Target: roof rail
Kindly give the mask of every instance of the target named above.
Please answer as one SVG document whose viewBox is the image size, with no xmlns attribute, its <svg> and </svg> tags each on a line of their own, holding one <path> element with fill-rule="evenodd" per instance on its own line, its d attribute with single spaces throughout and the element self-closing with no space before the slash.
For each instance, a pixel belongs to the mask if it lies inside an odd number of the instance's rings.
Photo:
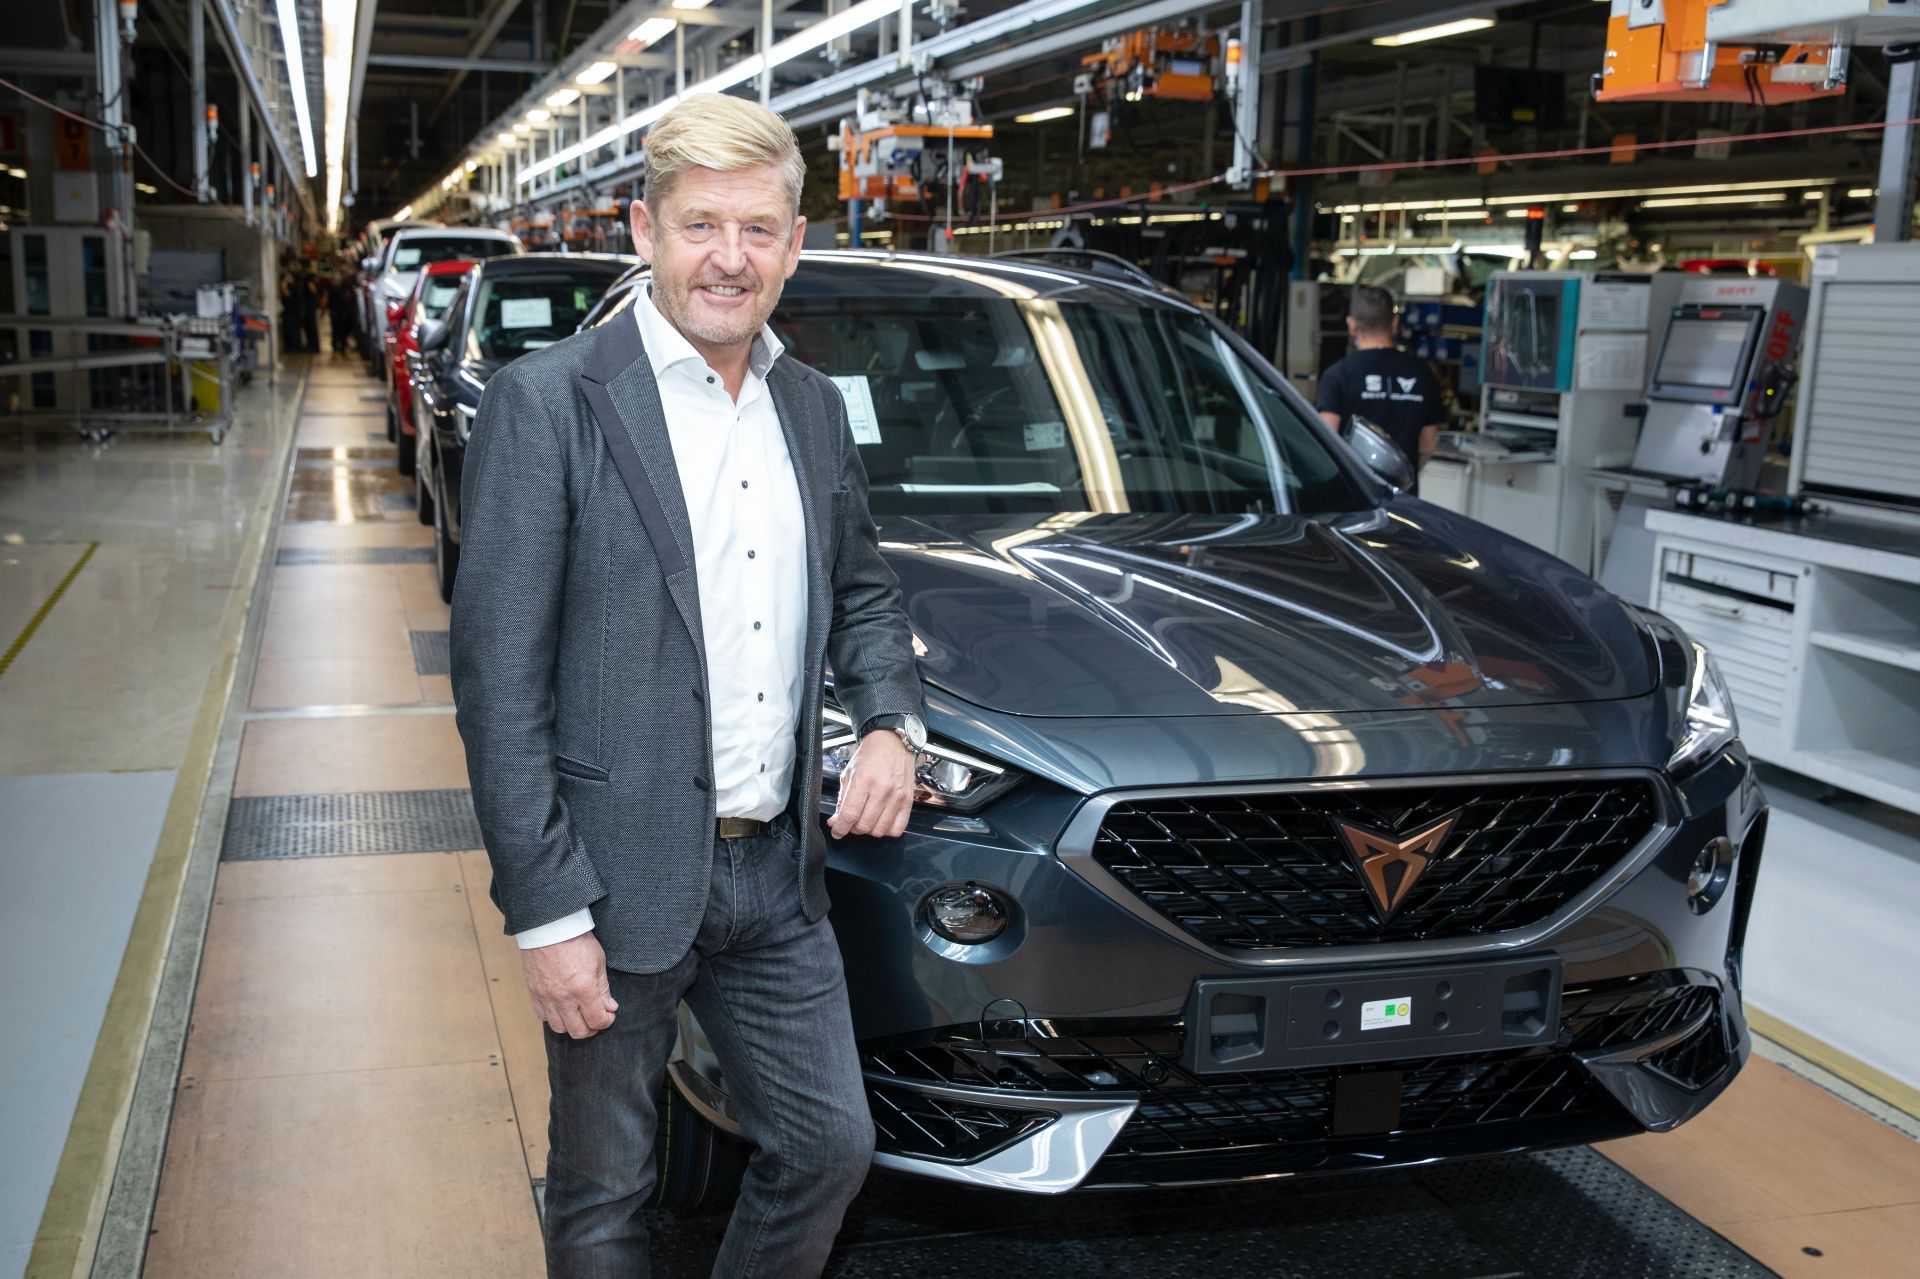
<svg viewBox="0 0 1920 1279">
<path fill-rule="evenodd" d="M 1109 252 L 1071 247 L 1052 247 L 1043 249 L 1008 250 L 991 255 L 995 259 L 1045 263 L 1080 270 L 1090 274 L 1122 280 L 1161 292 L 1177 292 L 1136 264 Z"/>
</svg>

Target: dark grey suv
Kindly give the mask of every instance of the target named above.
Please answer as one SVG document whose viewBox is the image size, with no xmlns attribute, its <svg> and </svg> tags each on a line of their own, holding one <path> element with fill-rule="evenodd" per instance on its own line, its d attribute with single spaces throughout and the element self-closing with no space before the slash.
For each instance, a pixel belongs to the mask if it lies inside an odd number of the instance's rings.
<svg viewBox="0 0 1920 1279">
<path fill-rule="evenodd" d="M 921 800 L 904 838 L 838 842 L 829 875 L 883 1167 L 1031 1193 L 1246 1179 L 1580 1143 L 1681 1124 L 1724 1089 L 1749 1051 L 1739 994 L 1740 954 L 1767 811 L 1708 655 L 1666 620 L 1623 603 L 1563 562 L 1377 479 L 1262 359 L 1206 314 L 1151 285 L 1028 262 L 834 252 L 807 256 L 773 319 L 795 356 L 839 381 L 871 483 L 872 506 L 916 635 L 933 740 L 920 762 Z M 663 1102 L 660 1202 L 692 1207 L 725 1196 L 738 1169 L 724 1070 L 689 1017 Z M 827 805 L 853 736 L 829 700 Z M 611 294 L 598 317 L 625 323 L 638 275 Z"/>
</svg>

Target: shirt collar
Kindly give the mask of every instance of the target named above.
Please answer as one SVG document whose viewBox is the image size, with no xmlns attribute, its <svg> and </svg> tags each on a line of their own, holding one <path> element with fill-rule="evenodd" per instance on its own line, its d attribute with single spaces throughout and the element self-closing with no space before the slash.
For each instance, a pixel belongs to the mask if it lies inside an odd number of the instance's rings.
<svg viewBox="0 0 1920 1279">
<path fill-rule="evenodd" d="M 643 289 L 643 300 L 633 308 L 643 342 L 656 378 L 683 362 L 693 361 L 702 369 L 707 367 L 705 360 L 682 333 L 667 319 L 654 302 L 650 282 Z M 784 354 L 784 345 L 770 326 L 765 324 L 754 338 L 749 357 L 750 374 L 764 381 L 778 357 Z"/>
</svg>

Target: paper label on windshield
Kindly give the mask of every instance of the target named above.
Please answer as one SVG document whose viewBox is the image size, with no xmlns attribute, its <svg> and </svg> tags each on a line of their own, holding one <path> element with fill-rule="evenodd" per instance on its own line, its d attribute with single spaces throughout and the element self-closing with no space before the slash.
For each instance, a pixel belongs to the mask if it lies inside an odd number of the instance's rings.
<svg viewBox="0 0 1920 1279">
<path fill-rule="evenodd" d="M 552 307 L 549 298 L 535 297 L 533 298 L 503 299 L 501 306 L 501 325 L 506 329 L 552 327 Z"/>
<path fill-rule="evenodd" d="M 881 433 L 868 379 L 862 375 L 834 376 L 831 379 L 841 392 L 846 405 L 851 431 L 856 444 L 877 444 L 881 442 Z"/>
<path fill-rule="evenodd" d="M 1363 1002 L 1360 1028 L 1363 1032 L 1396 1027 L 1407 1027 L 1411 1025 L 1411 997 L 1399 997 L 1387 1000 Z"/>
<path fill-rule="evenodd" d="M 1064 422 L 1038 422 L 1025 424 L 1025 450 L 1030 451 L 1042 451 L 1061 448 L 1066 445 L 1066 432 Z"/>
<path fill-rule="evenodd" d="M 1193 419 L 1194 438 L 1199 442 L 1208 443 L 1214 442 L 1216 438 L 1215 417 L 1209 414 L 1196 414 Z"/>
</svg>

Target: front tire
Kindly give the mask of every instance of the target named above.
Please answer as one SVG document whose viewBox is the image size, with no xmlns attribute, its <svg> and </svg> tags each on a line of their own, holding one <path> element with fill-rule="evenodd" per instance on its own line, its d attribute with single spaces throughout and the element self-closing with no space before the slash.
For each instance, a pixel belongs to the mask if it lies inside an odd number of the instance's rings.
<svg viewBox="0 0 1920 1279">
<path fill-rule="evenodd" d="M 670 1080 L 663 1080 L 656 1104 L 655 1162 L 656 1184 L 650 1206 L 684 1214 L 723 1212 L 737 1199 L 747 1164 L 747 1144 L 714 1126 L 691 1105 Z"/>
<path fill-rule="evenodd" d="M 451 538 L 447 525 L 445 510 L 436 503 L 433 515 L 435 534 L 435 558 L 436 574 L 440 595 L 444 603 L 451 604 L 458 565 L 460 547 Z"/>
<path fill-rule="evenodd" d="M 427 467 L 420 465 L 417 456 L 413 472 L 415 480 L 416 513 L 419 524 L 431 526 L 435 524 L 435 502 L 431 488 L 427 482 Z M 416 450 L 424 449 L 424 444 L 420 441 L 420 437 L 416 436 L 415 441 Z"/>
</svg>

